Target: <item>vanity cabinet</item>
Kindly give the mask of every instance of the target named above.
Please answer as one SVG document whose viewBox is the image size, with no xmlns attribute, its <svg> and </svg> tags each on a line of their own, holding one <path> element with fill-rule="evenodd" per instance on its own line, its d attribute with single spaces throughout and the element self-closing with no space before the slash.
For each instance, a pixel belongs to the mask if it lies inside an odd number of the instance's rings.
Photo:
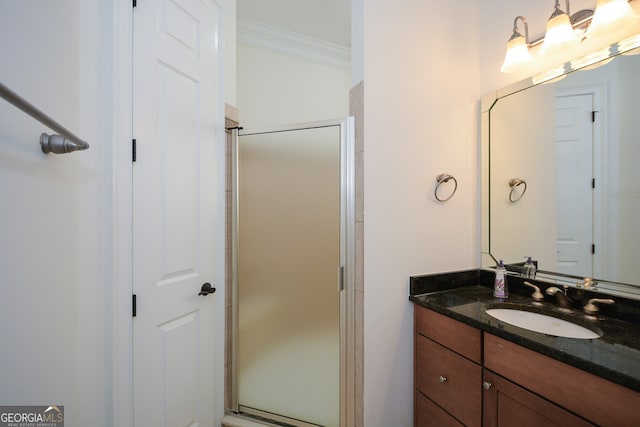
<svg viewBox="0 0 640 427">
<path fill-rule="evenodd" d="M 414 365 L 414 427 L 439 426 L 483 426 L 487 427 L 516 425 L 520 427 L 537 426 L 640 426 L 640 393 L 574 367 L 415 304 Z"/>
</svg>

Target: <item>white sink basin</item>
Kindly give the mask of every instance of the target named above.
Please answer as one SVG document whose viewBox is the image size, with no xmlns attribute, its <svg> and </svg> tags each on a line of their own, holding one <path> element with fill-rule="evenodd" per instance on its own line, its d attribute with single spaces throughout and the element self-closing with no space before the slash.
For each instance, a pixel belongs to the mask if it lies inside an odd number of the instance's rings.
<svg viewBox="0 0 640 427">
<path fill-rule="evenodd" d="M 592 339 L 599 338 L 601 335 L 589 329 L 573 323 L 554 317 L 532 312 L 515 309 L 496 308 L 486 310 L 487 314 L 504 322 L 525 329 L 550 335 L 562 337 L 582 339 Z"/>
</svg>

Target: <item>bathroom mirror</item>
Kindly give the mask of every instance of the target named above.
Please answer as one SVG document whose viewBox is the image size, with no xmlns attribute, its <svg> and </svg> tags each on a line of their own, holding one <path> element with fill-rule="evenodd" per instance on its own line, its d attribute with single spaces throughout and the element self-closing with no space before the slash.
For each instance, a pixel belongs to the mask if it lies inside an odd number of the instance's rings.
<svg viewBox="0 0 640 427">
<path fill-rule="evenodd" d="M 535 84 L 529 79 L 485 97 L 482 102 L 483 228 L 483 266 L 495 266 L 494 258 L 502 259 L 508 264 L 522 263 L 528 255 L 538 262 L 538 278 L 572 286 L 583 284 L 586 278 L 593 278 L 597 283 L 596 290 L 640 299 L 640 280 L 636 272 L 640 242 L 640 125 L 637 105 L 640 99 L 640 56 L 637 48 L 628 52 L 611 48 L 616 55 L 585 69 L 564 74 L 561 78 L 542 84 Z"/>
</svg>

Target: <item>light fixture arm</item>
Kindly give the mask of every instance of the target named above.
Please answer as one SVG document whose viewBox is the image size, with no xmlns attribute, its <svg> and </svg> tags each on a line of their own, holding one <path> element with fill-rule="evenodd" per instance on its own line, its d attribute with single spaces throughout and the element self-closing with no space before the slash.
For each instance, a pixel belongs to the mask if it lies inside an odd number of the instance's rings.
<svg viewBox="0 0 640 427">
<path fill-rule="evenodd" d="M 566 11 L 567 17 L 568 15 L 571 21 L 570 1 L 570 0 L 565 0 L 566 7 Z M 556 5 L 558 2 L 558 0 L 556 0 Z"/>
<path fill-rule="evenodd" d="M 562 13 L 563 13 L 561 9 L 560 10 L 560 5 L 559 0 L 555 0 L 555 13 L 553 14 Z M 570 2 L 569 0 L 565 0 L 566 9 L 566 13 L 569 17 L 571 16 L 570 7 Z"/>
<path fill-rule="evenodd" d="M 555 0 L 555 4 L 553 13 L 552 14 L 550 19 L 555 17 L 559 15 L 566 14 L 569 18 L 571 22 L 570 4 L 569 0 L 565 0 L 566 10 L 566 12 L 561 9 L 559 0 Z"/>
<path fill-rule="evenodd" d="M 513 37 L 521 33 L 518 31 L 518 27 L 517 24 L 518 20 L 521 20 L 524 26 L 525 32 L 525 41 L 528 46 L 530 43 L 528 28 L 528 24 L 526 18 L 522 16 L 518 16 L 514 19 L 513 30 Z"/>
</svg>

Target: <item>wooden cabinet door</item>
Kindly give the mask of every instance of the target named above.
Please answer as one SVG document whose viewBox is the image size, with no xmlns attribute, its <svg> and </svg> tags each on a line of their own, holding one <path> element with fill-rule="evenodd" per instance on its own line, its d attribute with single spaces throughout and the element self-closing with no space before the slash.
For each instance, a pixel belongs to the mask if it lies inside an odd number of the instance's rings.
<svg viewBox="0 0 640 427">
<path fill-rule="evenodd" d="M 484 389 L 483 402 L 483 427 L 513 426 L 524 427 L 586 427 L 594 425 L 556 405 L 488 370 L 483 369 L 483 385 Z"/>
</svg>

